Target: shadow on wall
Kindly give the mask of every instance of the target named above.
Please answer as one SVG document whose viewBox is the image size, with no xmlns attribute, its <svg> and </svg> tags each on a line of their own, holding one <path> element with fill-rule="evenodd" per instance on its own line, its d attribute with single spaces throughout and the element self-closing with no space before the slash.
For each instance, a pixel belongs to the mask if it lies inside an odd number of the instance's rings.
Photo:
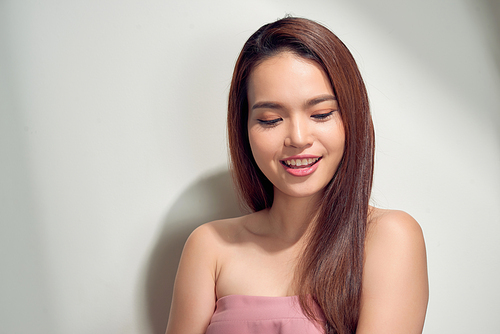
<svg viewBox="0 0 500 334">
<path fill-rule="evenodd" d="M 490 29 L 487 33 L 490 43 L 488 44 L 494 57 L 496 61 L 497 69 L 497 74 L 500 74 L 500 44 L 498 41 L 498 37 L 500 37 L 500 20 L 498 19 L 500 16 L 500 2 L 497 0 L 482 0 L 486 3 L 485 8 L 485 14 L 487 17 L 487 25 L 490 25 Z"/>
<path fill-rule="evenodd" d="M 164 220 L 163 229 L 151 254 L 147 269 L 145 284 L 146 304 L 148 308 L 147 313 L 153 334 L 164 334 L 167 324 L 174 281 L 183 246 L 190 233 L 201 224 L 214 220 L 238 216 L 242 214 L 229 172 L 226 170 L 200 179 L 186 189 L 175 202 Z"/>
</svg>

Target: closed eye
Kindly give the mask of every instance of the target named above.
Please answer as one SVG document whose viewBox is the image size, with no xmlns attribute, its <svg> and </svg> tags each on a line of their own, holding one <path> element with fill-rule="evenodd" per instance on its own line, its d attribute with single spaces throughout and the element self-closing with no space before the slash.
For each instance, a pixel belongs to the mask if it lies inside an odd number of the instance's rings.
<svg viewBox="0 0 500 334">
<path fill-rule="evenodd" d="M 321 121 L 329 119 L 335 111 L 336 110 L 333 110 L 327 113 L 317 114 L 311 115 L 311 117 L 317 120 Z"/>
<path fill-rule="evenodd" d="M 277 118 L 275 119 L 269 120 L 265 120 L 257 119 L 258 123 L 264 126 L 269 127 L 275 126 L 280 122 L 283 120 L 281 118 Z"/>
</svg>

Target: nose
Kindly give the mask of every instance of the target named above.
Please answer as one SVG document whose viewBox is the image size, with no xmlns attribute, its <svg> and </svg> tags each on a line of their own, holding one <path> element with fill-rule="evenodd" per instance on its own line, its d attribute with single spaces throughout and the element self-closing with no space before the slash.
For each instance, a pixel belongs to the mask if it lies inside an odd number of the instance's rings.
<svg viewBox="0 0 500 334">
<path fill-rule="evenodd" d="M 290 121 L 284 145 L 297 148 L 306 148 L 312 145 L 313 141 L 313 137 L 308 120 L 302 119 L 296 119 Z"/>
</svg>

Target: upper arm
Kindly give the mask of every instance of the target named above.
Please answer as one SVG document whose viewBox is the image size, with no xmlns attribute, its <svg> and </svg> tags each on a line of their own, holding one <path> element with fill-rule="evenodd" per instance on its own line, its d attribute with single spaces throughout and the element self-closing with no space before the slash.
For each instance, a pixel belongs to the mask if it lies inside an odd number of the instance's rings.
<svg viewBox="0 0 500 334">
<path fill-rule="evenodd" d="M 176 276 L 169 319 L 166 332 L 168 334 L 201 334 L 205 332 L 215 308 L 215 293 L 216 249 L 215 244 L 216 238 L 213 230 L 208 223 L 197 228 L 190 236 L 186 242 L 183 251 Z"/>
<path fill-rule="evenodd" d="M 410 216 L 403 212 L 392 212 L 382 216 L 374 222 L 369 225 L 365 249 L 365 260 L 363 277 L 360 314 L 357 332 L 358 334 L 393 333 L 422 333 L 428 298 L 428 283 L 425 245 L 421 229 L 417 222 Z"/>
</svg>

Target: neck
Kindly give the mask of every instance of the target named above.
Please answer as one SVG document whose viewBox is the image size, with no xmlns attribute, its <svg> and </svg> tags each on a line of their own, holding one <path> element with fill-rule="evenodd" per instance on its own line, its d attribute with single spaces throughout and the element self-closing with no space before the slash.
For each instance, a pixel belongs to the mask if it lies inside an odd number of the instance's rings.
<svg viewBox="0 0 500 334">
<path fill-rule="evenodd" d="M 270 224 L 275 233 L 289 242 L 294 243 L 300 240 L 308 231 L 315 217 L 315 213 L 317 206 L 322 194 L 316 194 L 313 196 L 300 198 L 288 196 L 275 188 L 273 204 L 268 212 Z"/>
</svg>

